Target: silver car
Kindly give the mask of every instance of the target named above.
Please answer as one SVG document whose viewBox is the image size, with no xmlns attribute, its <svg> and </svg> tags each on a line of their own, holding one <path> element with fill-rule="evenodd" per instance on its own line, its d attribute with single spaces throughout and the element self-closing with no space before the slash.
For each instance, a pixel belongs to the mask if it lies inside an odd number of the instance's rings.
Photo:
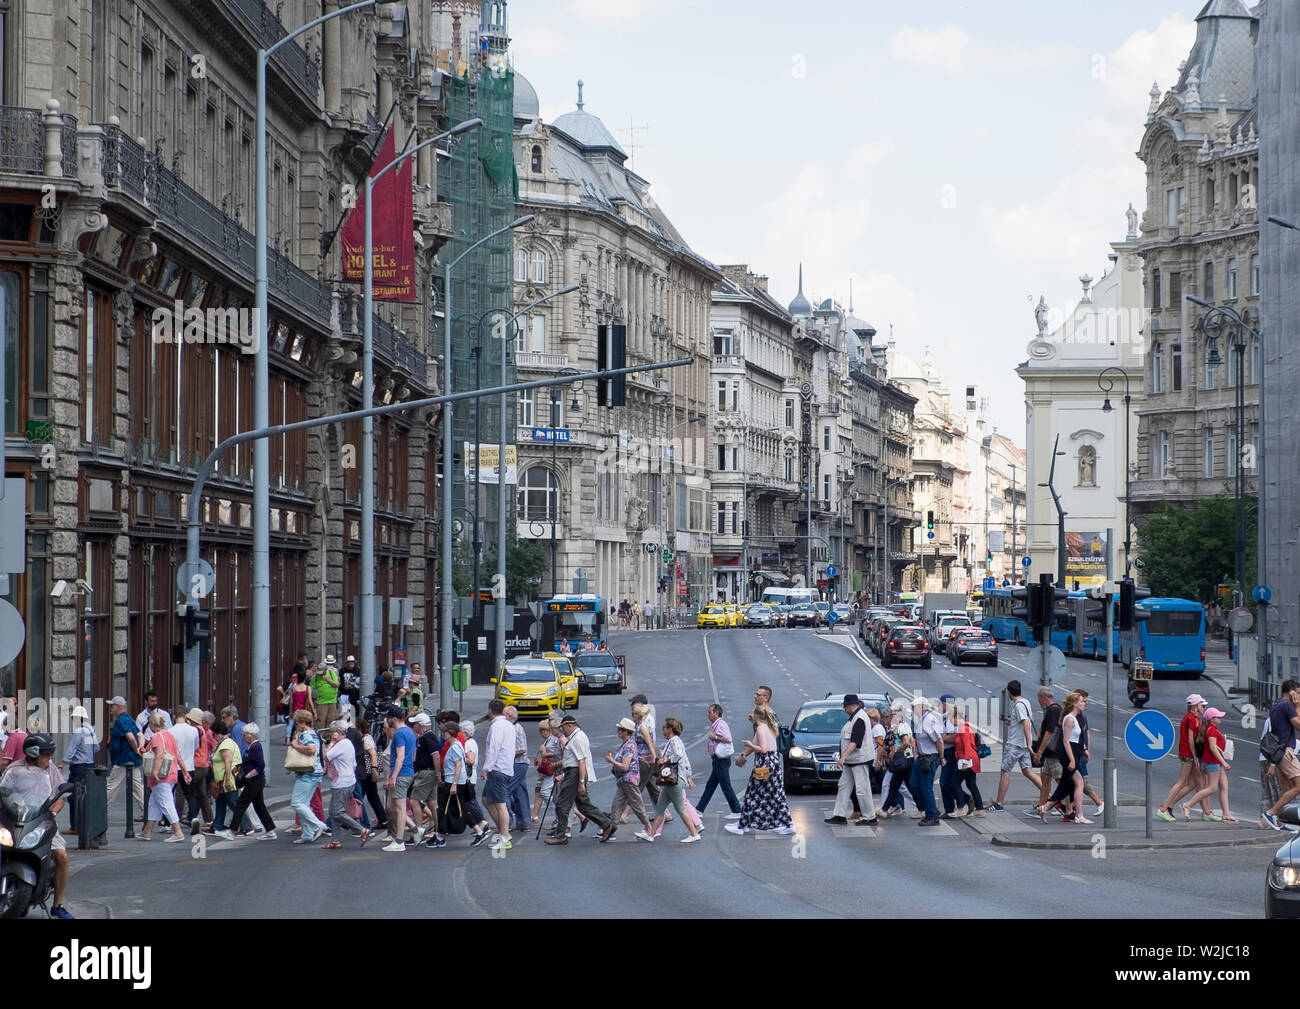
<svg viewBox="0 0 1300 1009">
<path fill-rule="evenodd" d="M 774 617 L 773 608 L 764 604 L 755 604 L 748 607 L 745 613 L 745 627 L 774 627 Z"/>
</svg>

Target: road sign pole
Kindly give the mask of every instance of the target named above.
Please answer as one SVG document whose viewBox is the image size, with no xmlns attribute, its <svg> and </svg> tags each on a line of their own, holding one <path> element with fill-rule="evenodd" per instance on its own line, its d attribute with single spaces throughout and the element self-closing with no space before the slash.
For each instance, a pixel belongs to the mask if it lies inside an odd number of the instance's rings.
<svg viewBox="0 0 1300 1009">
<path fill-rule="evenodd" d="M 1113 644 L 1113 596 L 1108 593 L 1103 597 L 1106 611 L 1105 630 L 1106 640 L 1106 743 L 1103 764 L 1103 772 L 1105 787 L 1105 808 L 1103 812 L 1103 827 L 1112 828 L 1117 827 L 1117 806 L 1118 798 L 1116 761 L 1112 753 L 1113 737 L 1113 715 L 1114 711 L 1112 694 L 1114 665 Z"/>
<path fill-rule="evenodd" d="M 1153 836 L 1152 791 L 1152 761 L 1145 761 L 1145 837 L 1150 840 Z"/>
</svg>

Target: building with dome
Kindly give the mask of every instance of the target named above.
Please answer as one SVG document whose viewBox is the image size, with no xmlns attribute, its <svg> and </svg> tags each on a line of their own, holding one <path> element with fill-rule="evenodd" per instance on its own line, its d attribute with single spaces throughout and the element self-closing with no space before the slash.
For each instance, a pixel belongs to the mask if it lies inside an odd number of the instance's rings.
<svg viewBox="0 0 1300 1009">
<path fill-rule="evenodd" d="M 547 124 L 540 119 L 536 91 L 522 74 L 515 73 L 514 153 L 519 185 L 517 213 L 536 217 L 516 232 L 513 271 L 515 310 L 573 284 L 579 290 L 529 310 L 520 321 L 514 359 L 520 381 L 596 367 L 598 326 L 625 326 L 628 365 L 690 357 L 691 365 L 627 378 L 626 405 L 612 409 L 598 404 L 595 387 L 520 393 L 516 404 L 519 463 L 517 533 L 553 550 L 556 589 L 584 588 L 613 600 L 634 599 L 663 607 L 696 605 L 712 597 L 712 554 L 708 452 L 709 371 L 713 349 L 708 329 L 712 289 L 723 273 L 693 251 L 652 197 L 649 182 L 627 167 L 627 154 L 601 120 L 587 109 L 583 82 L 577 82 L 575 108 Z"/>
</svg>

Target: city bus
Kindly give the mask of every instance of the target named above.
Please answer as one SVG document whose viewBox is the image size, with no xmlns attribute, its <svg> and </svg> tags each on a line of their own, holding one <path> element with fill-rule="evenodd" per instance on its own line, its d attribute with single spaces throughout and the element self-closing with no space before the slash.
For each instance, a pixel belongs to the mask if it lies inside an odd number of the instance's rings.
<svg viewBox="0 0 1300 1009">
<path fill-rule="evenodd" d="M 608 608 L 606 599 L 597 595 L 589 594 L 558 594 L 543 600 L 543 611 L 555 615 L 555 638 L 557 643 L 566 632 L 570 642 L 576 646 L 581 643 L 586 634 L 591 634 L 594 640 L 599 641 L 604 639 Z"/>
<path fill-rule="evenodd" d="M 1070 654 L 1104 661 L 1106 654 L 1104 623 L 1088 619 L 1087 610 L 1101 607 L 1103 601 L 1090 598 L 1084 591 L 1070 592 L 1067 604 L 1070 610 L 1069 622 L 1073 630 L 1073 650 Z M 1112 653 L 1117 659 L 1120 653 L 1119 642 L 1117 600 L 1112 599 Z"/>
<path fill-rule="evenodd" d="M 1131 668 L 1134 661 L 1150 661 L 1155 674 L 1164 678 L 1197 678 L 1205 669 L 1205 614 L 1202 605 L 1190 600 L 1160 597 L 1139 600 L 1136 605 L 1138 612 L 1148 614 L 1148 619 L 1135 621 L 1134 628 L 1119 635 L 1119 657 L 1126 668 Z"/>
<path fill-rule="evenodd" d="M 1023 607 L 1026 601 L 1012 597 L 1010 588 L 996 587 L 985 592 L 981 600 L 983 613 L 981 628 L 992 634 L 997 641 L 1019 644 L 1034 645 L 1033 633 L 1024 618 L 1011 615 L 1012 607 Z"/>
</svg>

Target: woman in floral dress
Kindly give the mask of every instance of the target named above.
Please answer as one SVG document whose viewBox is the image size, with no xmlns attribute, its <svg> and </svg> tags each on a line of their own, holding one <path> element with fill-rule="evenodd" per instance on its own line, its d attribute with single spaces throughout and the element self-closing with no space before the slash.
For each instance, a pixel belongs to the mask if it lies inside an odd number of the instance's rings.
<svg viewBox="0 0 1300 1009">
<path fill-rule="evenodd" d="M 746 758 L 752 754 L 754 762 L 745 793 L 740 821 L 726 825 L 726 830 L 738 835 L 743 834 L 749 829 L 774 831 L 781 834 L 791 834 L 795 832 L 784 792 L 780 755 L 777 750 L 777 721 L 774 713 L 764 705 L 758 705 L 749 717 L 755 726 L 754 738 L 744 742 Z"/>
</svg>

